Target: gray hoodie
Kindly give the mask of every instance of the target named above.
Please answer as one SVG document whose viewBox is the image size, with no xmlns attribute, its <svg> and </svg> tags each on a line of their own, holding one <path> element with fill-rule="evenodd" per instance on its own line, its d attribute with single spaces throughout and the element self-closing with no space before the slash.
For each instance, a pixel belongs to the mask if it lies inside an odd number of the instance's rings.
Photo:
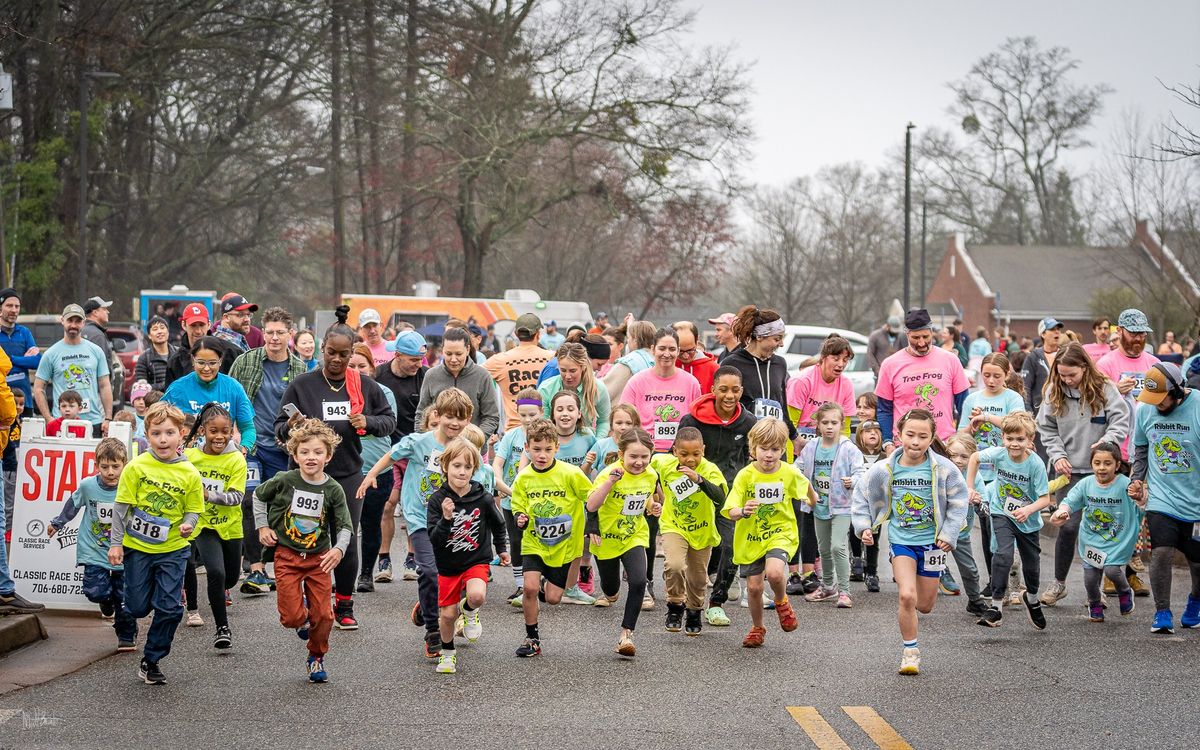
<svg viewBox="0 0 1200 750">
<path fill-rule="evenodd" d="M 468 358 L 463 368 L 456 377 L 451 374 L 444 364 L 429 369 L 426 374 L 422 383 L 419 400 L 414 420 L 418 430 L 423 421 L 424 412 L 432 406 L 441 392 L 452 387 L 462 390 L 470 397 L 474 408 L 471 421 L 476 425 L 489 437 L 498 431 L 500 424 L 500 410 L 495 383 L 488 371 Z"/>
<path fill-rule="evenodd" d="M 1131 433 L 1131 419 L 1129 406 L 1111 381 L 1106 381 L 1104 389 L 1105 403 L 1103 411 L 1094 415 L 1081 398 L 1078 389 L 1063 388 L 1066 396 L 1064 414 L 1056 416 L 1051 413 L 1049 400 L 1043 400 L 1037 414 L 1037 422 L 1039 435 L 1046 450 L 1050 468 L 1059 459 L 1066 458 L 1072 466 L 1072 474 L 1091 474 L 1090 461 L 1091 446 L 1102 440 L 1122 444 Z"/>
</svg>

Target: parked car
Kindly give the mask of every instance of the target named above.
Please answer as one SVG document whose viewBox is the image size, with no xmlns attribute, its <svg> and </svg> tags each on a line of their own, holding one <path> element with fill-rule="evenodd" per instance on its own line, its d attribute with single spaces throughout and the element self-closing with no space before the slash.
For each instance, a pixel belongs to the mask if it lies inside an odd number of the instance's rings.
<svg viewBox="0 0 1200 750">
<path fill-rule="evenodd" d="M 114 400 L 114 409 L 126 400 L 132 381 L 132 375 L 135 363 L 142 350 L 141 338 L 133 324 L 118 324 L 108 329 L 108 334 L 113 346 L 113 360 L 110 364 L 110 382 L 113 388 Z M 18 323 L 29 328 L 38 347 L 43 351 L 63 339 L 63 330 L 60 316 L 52 314 L 23 314 L 18 316 Z M 130 348 L 129 335 L 136 341 L 136 348 Z M 124 351 L 132 352 L 130 359 L 122 356 Z M 116 344 L 118 338 L 124 343 Z"/>
<path fill-rule="evenodd" d="M 60 316 L 52 314 L 22 314 L 18 316 L 17 322 L 30 330 L 38 347 L 43 350 L 63 339 L 63 329 Z"/>
<path fill-rule="evenodd" d="M 877 383 L 874 375 L 867 363 L 867 349 L 865 345 L 853 342 L 851 346 L 854 356 L 844 371 L 844 375 L 853 383 L 855 399 L 864 393 L 873 392 Z M 803 368 L 797 368 L 792 371 L 793 377 L 799 375 Z"/>
<path fill-rule="evenodd" d="M 146 344 L 138 326 L 134 323 L 110 323 L 107 329 L 107 334 L 111 344 L 114 356 L 120 363 L 123 368 L 121 389 L 116 391 L 116 383 L 114 379 L 114 391 L 122 394 L 122 401 L 129 402 L 129 396 L 134 380 L 134 373 L 137 360 L 145 350 Z"/>
<path fill-rule="evenodd" d="M 865 349 L 868 343 L 867 337 L 862 334 L 849 330 L 820 326 L 786 325 L 783 344 L 778 353 L 787 361 L 789 370 L 795 371 L 803 361 L 818 354 L 822 343 L 831 333 L 836 333 L 847 339 L 853 345 L 861 345 L 864 352 L 862 356 L 865 365 Z M 855 359 L 859 359 L 857 353 Z"/>
</svg>

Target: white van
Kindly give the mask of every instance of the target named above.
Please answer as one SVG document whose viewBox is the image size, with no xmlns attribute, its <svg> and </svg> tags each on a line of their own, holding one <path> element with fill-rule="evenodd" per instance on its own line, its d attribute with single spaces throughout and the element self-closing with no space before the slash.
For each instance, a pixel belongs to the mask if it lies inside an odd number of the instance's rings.
<svg viewBox="0 0 1200 750">
<path fill-rule="evenodd" d="M 800 363 L 819 354 L 822 343 L 832 332 L 848 339 L 855 356 L 845 370 L 845 375 L 853 382 L 856 397 L 866 392 L 874 390 L 875 378 L 867 362 L 867 350 L 868 340 L 866 336 L 850 330 L 818 326 L 786 325 L 783 344 L 778 352 L 787 362 L 789 373 L 793 376 L 799 373 Z"/>
</svg>

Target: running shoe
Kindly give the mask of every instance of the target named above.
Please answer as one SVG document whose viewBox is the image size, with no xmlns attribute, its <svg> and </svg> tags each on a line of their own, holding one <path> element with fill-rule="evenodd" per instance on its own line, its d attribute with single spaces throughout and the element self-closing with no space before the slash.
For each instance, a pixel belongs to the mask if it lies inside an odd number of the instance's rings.
<svg viewBox="0 0 1200 750">
<path fill-rule="evenodd" d="M 1134 598 L 1132 590 L 1128 590 L 1118 596 L 1120 613 L 1123 617 L 1130 614 L 1135 610 Z M 1186 612 L 1183 620 L 1180 622 L 1186 621 Z M 1189 596 L 1189 605 L 1191 604 L 1191 600 Z M 1184 627 L 1190 627 L 1185 624 Z"/>
<path fill-rule="evenodd" d="M 136 650 L 136 644 L 134 640 L 130 639 L 118 639 L 117 652 L 122 653 L 132 652 Z"/>
<path fill-rule="evenodd" d="M 903 651 L 901 664 L 899 670 L 899 674 L 904 675 L 918 675 L 920 668 L 920 653 L 918 648 L 905 648 Z"/>
<path fill-rule="evenodd" d="M 1129 560 L 1128 565 L 1134 572 L 1139 573 L 1147 572 L 1147 565 L 1140 554 L 1133 554 Z"/>
<path fill-rule="evenodd" d="M 802 578 L 803 584 L 803 593 L 807 594 L 812 593 L 821 587 L 821 582 L 816 572 L 814 571 L 804 575 Z"/>
<path fill-rule="evenodd" d="M 614 651 L 622 657 L 631 658 L 636 655 L 636 647 L 632 639 L 632 634 L 627 632 L 623 632 Z"/>
<path fill-rule="evenodd" d="M 518 607 L 522 607 L 523 597 L 523 587 L 518 587 L 515 592 L 508 596 L 507 600 L 509 604 Z"/>
<path fill-rule="evenodd" d="M 233 606 L 233 601 L 231 595 L 231 591 L 227 588 L 224 593 L 225 597 L 225 605 L 227 608 Z"/>
<path fill-rule="evenodd" d="M 579 589 L 578 584 L 564 591 L 562 597 L 562 602 L 566 604 L 583 605 L 590 606 L 595 604 L 595 597 L 590 596 Z"/>
<path fill-rule="evenodd" d="M 683 621 L 684 609 L 683 605 L 668 603 L 668 609 L 665 620 L 665 629 L 669 632 L 680 632 L 683 628 Z"/>
<path fill-rule="evenodd" d="M 730 625 L 731 621 L 722 607 L 718 606 L 708 607 L 705 613 L 705 618 L 710 626 L 719 627 L 726 627 Z"/>
<path fill-rule="evenodd" d="M 335 608 L 334 621 L 334 625 L 340 630 L 350 631 L 359 629 L 359 624 L 354 616 L 352 603 L 348 602 Z"/>
<path fill-rule="evenodd" d="M 470 643 L 474 643 L 481 637 L 483 630 L 480 618 L 480 613 L 478 609 L 467 612 L 465 610 L 462 615 L 463 621 L 463 634 Z"/>
<path fill-rule="evenodd" d="M 878 576 L 874 574 L 865 574 L 864 578 L 865 580 L 866 588 L 868 592 L 877 593 L 880 591 L 880 585 Z"/>
<path fill-rule="evenodd" d="M 358 577 L 356 588 L 356 593 L 370 593 L 375 591 L 374 583 L 370 575 L 366 574 L 363 574 Z"/>
<path fill-rule="evenodd" d="M 763 645 L 765 638 L 766 631 L 765 627 L 759 626 L 752 626 L 750 630 L 743 640 L 742 644 L 744 648 L 758 648 Z"/>
<path fill-rule="evenodd" d="M 201 627 L 204 625 L 204 621 L 198 611 L 188 611 L 186 618 L 186 627 Z"/>
<path fill-rule="evenodd" d="M 390 557 L 380 557 L 377 563 L 375 572 L 372 580 L 377 583 L 385 583 L 393 581 L 393 575 Z"/>
<path fill-rule="evenodd" d="M 576 587 L 585 594 L 589 596 L 594 596 L 595 589 L 594 588 L 594 581 L 590 579 L 586 580 L 585 581 L 581 573 L 580 579 Z"/>
<path fill-rule="evenodd" d="M 228 625 L 218 627 L 216 631 L 213 644 L 214 648 L 221 649 L 227 649 L 232 647 L 232 641 L 231 630 Z"/>
<path fill-rule="evenodd" d="M 838 592 L 836 588 L 832 587 L 821 587 L 815 591 L 804 596 L 804 600 L 808 602 L 820 602 L 836 600 L 838 597 Z"/>
<path fill-rule="evenodd" d="M 1161 609 L 1156 611 L 1151 632 L 1155 634 L 1174 634 L 1173 621 L 1173 615 L 1170 609 Z"/>
<path fill-rule="evenodd" d="M 294 631 L 301 640 L 306 641 L 309 639 L 311 625 L 310 621 L 306 619 L 305 623 Z"/>
<path fill-rule="evenodd" d="M 739 600 L 739 606 L 742 608 L 749 608 L 748 599 L 748 587 L 742 587 L 741 594 Z"/>
<path fill-rule="evenodd" d="M 1116 584 L 1110 579 L 1105 576 L 1104 581 L 1103 592 L 1105 596 L 1113 596 L 1117 595 Z"/>
<path fill-rule="evenodd" d="M 410 616 L 410 620 L 414 626 L 424 628 L 424 622 L 419 601 L 414 603 Z"/>
<path fill-rule="evenodd" d="M 456 650 L 443 650 L 438 657 L 438 661 L 435 672 L 445 674 L 452 674 L 456 672 Z"/>
<path fill-rule="evenodd" d="M 541 654 L 541 647 L 539 639 L 531 638 L 526 637 L 522 645 L 517 648 L 515 653 L 517 657 L 526 658 L 537 656 Z"/>
<path fill-rule="evenodd" d="M 987 610 L 982 614 L 977 622 L 978 625 L 996 628 L 1001 626 L 1003 616 L 1001 610 L 994 606 L 989 606 Z"/>
<path fill-rule="evenodd" d="M 323 658 L 310 655 L 307 660 L 308 673 L 310 682 L 317 683 L 324 683 L 329 679 L 323 662 Z"/>
<path fill-rule="evenodd" d="M 735 574 L 727 590 L 727 601 L 737 600 L 742 596 L 743 588 L 740 577 Z"/>
<path fill-rule="evenodd" d="M 851 572 L 849 580 L 852 582 L 860 582 L 864 581 L 864 560 L 860 557 L 854 557 L 851 561 Z"/>
<path fill-rule="evenodd" d="M 770 588 L 766 587 L 764 590 L 763 599 L 763 608 L 767 611 L 772 611 L 776 609 L 776 605 L 770 592 Z"/>
<path fill-rule="evenodd" d="M 594 606 L 599 607 L 606 608 L 610 607 L 617 602 L 618 598 L 617 596 L 610 597 L 602 594 L 594 599 Z"/>
<path fill-rule="evenodd" d="M 145 684 L 156 685 L 166 684 L 166 678 L 156 662 L 151 662 L 143 658 L 140 662 L 138 672 L 139 678 L 143 680 Z"/>
<path fill-rule="evenodd" d="M 686 635 L 694 637 L 700 635 L 702 631 L 702 624 L 701 611 L 698 609 L 686 609 L 684 631 Z"/>
<path fill-rule="evenodd" d="M 951 596 L 957 596 L 961 594 L 961 588 L 949 570 L 943 570 L 939 578 L 939 588 L 943 594 Z"/>
<path fill-rule="evenodd" d="M 846 592 L 842 592 L 838 594 L 837 603 L 837 608 L 853 608 L 853 602 L 851 596 Z"/>
<path fill-rule="evenodd" d="M 441 644 L 440 632 L 436 630 L 425 633 L 425 656 L 430 659 L 437 658 L 442 651 Z"/>
<path fill-rule="evenodd" d="M 1104 606 L 1100 601 L 1089 603 L 1089 620 L 1092 622 L 1101 623 L 1105 621 Z"/>
<path fill-rule="evenodd" d="M 1200 600 L 1189 594 L 1185 608 L 1180 623 L 1183 628 L 1190 629 L 1194 629 L 1200 626 Z M 1129 609 L 1132 611 L 1132 602 Z M 1126 614 L 1123 610 L 1121 614 Z"/>
<path fill-rule="evenodd" d="M 803 593 L 803 580 L 798 572 L 792 572 L 788 578 L 785 587 L 785 592 L 789 595 L 797 595 Z"/>
<path fill-rule="evenodd" d="M 1025 588 L 1015 588 L 1010 591 L 1005 601 L 1005 605 L 1011 607 L 1022 606 L 1024 603 L 1024 598 Z"/>
<path fill-rule="evenodd" d="M 419 573 L 418 567 L 413 556 L 410 556 L 405 559 L 403 574 L 403 580 L 408 581 L 412 581 L 417 580 Z"/>
<path fill-rule="evenodd" d="M 794 610 L 790 601 L 786 598 L 776 605 L 776 612 L 778 616 L 781 629 L 785 632 L 791 632 L 797 629 L 798 623 Z"/>
<path fill-rule="evenodd" d="M 986 612 L 989 606 L 986 600 L 982 598 L 968 602 L 966 609 L 967 613 L 978 618 Z"/>
<path fill-rule="evenodd" d="M 111 600 L 106 600 L 98 604 L 103 618 L 107 619 L 115 616 L 115 606 Z"/>
<path fill-rule="evenodd" d="M 1128 576 L 1128 581 L 1136 597 L 1148 597 L 1151 593 L 1150 589 L 1137 574 L 1132 574 Z"/>
<path fill-rule="evenodd" d="M 489 565 L 492 566 L 500 566 L 501 562 L 499 557 L 498 555 L 493 558 Z"/>
<path fill-rule="evenodd" d="M 1036 598 L 1032 599 L 1026 594 L 1022 598 L 1023 603 L 1026 608 L 1030 621 L 1038 630 L 1043 630 L 1047 627 L 1047 622 L 1040 602 Z"/>
<path fill-rule="evenodd" d="M 1064 598 L 1067 594 L 1065 583 L 1060 581 L 1055 580 L 1051 584 L 1039 597 L 1042 604 L 1046 606 L 1055 606 L 1058 601 Z"/>
<path fill-rule="evenodd" d="M 656 603 L 652 586 L 652 584 L 647 583 L 641 606 L 641 610 L 646 611 L 653 611 L 656 607 Z"/>
<path fill-rule="evenodd" d="M 266 576 L 265 572 L 256 570 L 251 572 L 243 581 L 240 587 L 241 593 L 249 595 L 262 595 L 270 593 L 274 588 L 274 582 Z"/>
</svg>

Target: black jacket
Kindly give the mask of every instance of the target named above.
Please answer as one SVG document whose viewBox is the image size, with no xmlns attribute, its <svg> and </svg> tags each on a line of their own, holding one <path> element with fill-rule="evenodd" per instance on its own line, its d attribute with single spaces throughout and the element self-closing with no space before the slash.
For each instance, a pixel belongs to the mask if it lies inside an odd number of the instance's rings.
<svg viewBox="0 0 1200 750">
<path fill-rule="evenodd" d="M 478 482 L 473 480 L 465 496 L 459 496 L 445 483 L 430 496 L 427 507 L 427 526 L 434 551 L 438 573 L 447 576 L 460 575 L 473 566 L 489 564 L 493 557 L 493 547 L 497 555 L 507 551 L 505 541 L 505 524 L 493 496 Z M 447 497 L 454 501 L 455 508 L 452 520 L 445 520 L 441 505 Z"/>
<path fill-rule="evenodd" d="M 1049 364 L 1043 347 L 1037 347 L 1031 351 L 1024 361 L 1021 373 L 1024 383 L 1026 409 L 1032 414 L 1037 414 L 1043 398 L 1043 391 L 1049 376 Z"/>
<path fill-rule="evenodd" d="M 781 409 L 782 419 L 787 426 L 790 438 L 795 438 L 796 430 L 788 411 L 786 396 L 786 385 L 788 378 L 786 359 L 778 355 L 774 355 L 768 360 L 761 360 L 751 354 L 744 348 L 739 348 L 730 353 L 726 358 L 721 361 L 721 365 L 735 367 L 742 374 L 743 395 L 741 399 L 742 406 L 754 415 L 754 401 L 759 398 L 769 399 L 778 403 Z"/>
<path fill-rule="evenodd" d="M 739 404 L 737 415 L 728 423 L 722 422 L 716 415 L 713 394 L 706 394 L 692 404 L 691 412 L 680 420 L 680 428 L 695 427 L 701 432 L 705 448 L 705 458 L 719 468 L 726 480 L 727 486 L 731 487 L 738 472 L 749 463 L 748 433 L 757 420 L 753 415 Z"/>
</svg>

